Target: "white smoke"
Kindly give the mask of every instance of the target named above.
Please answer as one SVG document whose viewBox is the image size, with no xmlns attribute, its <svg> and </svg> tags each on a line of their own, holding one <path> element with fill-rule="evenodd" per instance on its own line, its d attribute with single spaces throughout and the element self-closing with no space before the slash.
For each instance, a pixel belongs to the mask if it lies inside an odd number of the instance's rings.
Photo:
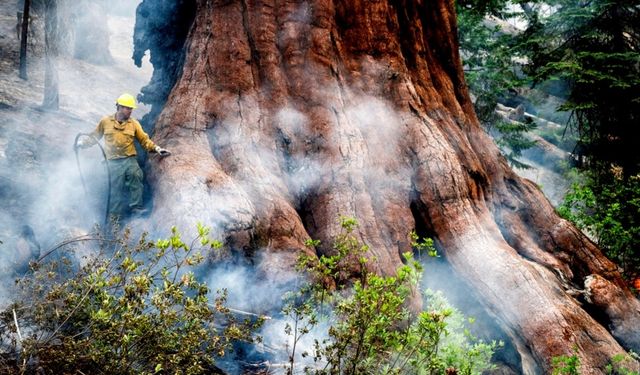
<svg viewBox="0 0 640 375">
<path fill-rule="evenodd" d="M 226 214 L 227 207 L 248 207 L 242 218 L 249 217 L 252 211 L 250 203 L 265 199 L 265 192 L 278 192 L 294 201 L 333 177 L 336 167 L 311 149 L 318 136 L 327 137 L 330 147 L 351 147 L 349 143 L 341 145 L 343 139 L 353 139 L 360 149 L 347 149 L 342 174 L 362 179 L 371 191 L 410 189 L 411 169 L 402 161 L 401 144 L 405 135 L 403 117 L 390 103 L 377 96 L 359 94 L 347 90 L 350 101 L 332 122 L 329 134 L 316 134 L 311 127 L 311 120 L 290 104 L 276 112 L 273 127 L 281 132 L 282 143 L 290 142 L 291 154 L 283 155 L 280 144 L 266 144 L 263 139 L 249 139 L 240 123 L 225 119 L 216 127 L 212 147 L 213 151 L 235 155 L 242 164 L 231 166 L 226 172 L 234 177 L 239 194 L 231 195 L 226 185 L 206 191 L 214 205 L 204 225 L 225 229 L 233 217 Z M 23 218 L 0 215 L 0 227 L 9 228 L 7 238 L 18 232 L 20 224 L 28 223 L 33 229 L 44 250 L 60 241 L 60 233 L 67 233 L 79 228 L 89 232 L 94 224 L 102 222 L 106 176 L 99 149 L 81 150 L 81 168 L 87 187 L 87 193 L 83 189 L 72 148 L 75 133 L 92 131 L 100 117 L 114 111 L 114 99 L 123 92 L 137 93 L 148 81 L 151 73 L 148 63 L 141 71 L 134 67 L 130 58 L 132 50 L 133 14 L 112 10 L 113 14 L 107 15 L 109 27 L 113 37 L 109 46 L 116 65 L 98 66 L 68 58 L 60 58 L 61 112 L 69 114 L 69 124 L 56 115 L 36 117 L 31 110 L 24 112 L 45 129 L 32 127 L 33 134 L 57 134 L 54 158 L 42 160 L 43 174 L 32 173 L 17 177 L 36 199 L 27 204 Z M 229 293 L 228 306 L 240 311 L 261 314 L 282 303 L 282 294 L 296 286 L 276 283 L 255 273 L 255 268 L 243 261 L 222 264 L 207 273 L 206 280 L 212 290 L 227 289 Z M 292 338 L 284 333 L 284 325 L 293 321 L 282 318 L 269 321 L 260 333 L 275 347 L 293 347 Z M 294 39 L 296 33 L 308 24 L 311 10 L 304 2 L 287 20 L 291 34 L 280 35 L 282 41 Z M 38 89 L 42 87 L 41 69 L 36 62 L 30 83 L 33 96 L 25 96 L 20 104 L 35 108 L 41 99 Z M 325 326 L 318 326 L 301 341 L 298 353 L 312 350 L 314 339 L 322 340 L 327 337 Z M 12 137 L 11 133 L 0 133 L 0 157 L 6 159 L 7 150 L 1 140 Z M 328 101 L 343 95 L 331 86 L 324 95 Z M 206 181 L 193 181 L 193 195 L 199 194 Z M 139 119 L 148 109 L 142 105 L 133 115 Z M 0 286 L 0 298 L 10 295 L 9 291 Z M 7 264 L 9 259 L 0 254 L 0 263 Z M 185 197 L 189 201 L 190 191 L 180 191 Z M 295 280 L 298 275 L 292 272 L 290 279 Z M 188 232 L 194 228 L 178 228 Z M 14 122 L 12 126 L 17 129 L 20 125 Z M 12 284 L 1 280 L 3 286 Z M 132 2 L 125 2 L 130 10 Z M 230 196 L 238 201 L 229 201 Z"/>
<path fill-rule="evenodd" d="M 106 14 L 100 14 L 108 27 L 109 52 L 113 59 L 109 65 L 101 65 L 74 58 L 72 51 L 63 50 L 58 59 L 60 110 L 55 112 L 43 111 L 39 108 L 42 101 L 44 81 L 43 49 L 44 37 L 41 28 L 35 27 L 28 53 L 28 81 L 18 80 L 16 71 L 0 70 L 0 116 L 2 124 L 0 131 L 0 197 L 4 205 L 0 219 L 0 268 L 3 272 L 0 282 L 0 301 L 6 304 L 14 278 L 21 275 L 32 256 L 25 256 L 24 250 L 38 246 L 43 253 L 68 236 L 91 232 L 96 224 L 102 224 L 104 219 L 107 182 L 103 158 L 98 147 L 80 151 L 80 167 L 85 180 L 86 192 L 82 185 L 73 149 L 75 134 L 91 132 L 102 116 L 115 112 L 115 99 L 123 92 L 137 93 L 149 80 L 152 68 L 147 59 L 141 70 L 136 68 L 131 59 L 135 8 L 140 1 L 121 1 L 111 4 Z M 2 29 L 15 27 L 17 2 L 11 1 L 0 4 L 0 11 L 14 16 L 0 18 Z M 0 41 L 8 48 L 19 48 L 17 37 L 12 33 Z M 134 114 L 138 118 L 149 110 L 142 104 Z M 36 25 L 44 19 L 43 14 L 32 13 Z M 74 38 L 74 35 L 63 35 L 62 46 L 71 46 L 65 38 Z M 7 63 L 14 54 L 3 54 L 2 62 Z M 65 10 L 66 2 L 59 2 L 59 10 Z"/>
</svg>

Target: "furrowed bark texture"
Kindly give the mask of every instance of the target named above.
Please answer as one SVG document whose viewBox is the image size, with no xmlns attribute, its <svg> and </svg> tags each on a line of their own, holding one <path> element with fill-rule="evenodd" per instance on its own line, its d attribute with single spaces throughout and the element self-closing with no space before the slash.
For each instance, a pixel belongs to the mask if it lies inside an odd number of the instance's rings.
<svg viewBox="0 0 640 375">
<path fill-rule="evenodd" d="M 549 372 L 553 356 L 572 355 L 576 346 L 583 373 L 601 373 L 611 357 L 628 349 L 640 350 L 640 305 L 623 283 L 615 267 L 582 233 L 560 217 L 535 185 L 514 175 L 477 121 L 465 85 L 457 46 L 455 16 L 451 1 L 357 1 L 322 0 L 304 1 L 256 0 L 198 1 L 191 30 L 186 38 L 184 66 L 155 125 L 155 140 L 173 151 L 173 157 L 151 161 L 150 178 L 154 191 L 154 218 L 175 219 L 182 228 L 194 227 L 196 220 L 216 227 L 236 250 L 250 258 L 268 278 L 286 277 L 300 253 L 313 253 L 303 243 L 312 236 L 328 244 L 339 231 L 338 215 L 355 216 L 359 221 L 358 235 L 370 246 L 371 267 L 382 274 L 392 274 L 402 262 L 401 253 L 411 250 L 407 233 L 419 224 L 431 234 L 457 274 L 463 277 L 510 334 L 521 355 L 524 373 Z"/>
</svg>

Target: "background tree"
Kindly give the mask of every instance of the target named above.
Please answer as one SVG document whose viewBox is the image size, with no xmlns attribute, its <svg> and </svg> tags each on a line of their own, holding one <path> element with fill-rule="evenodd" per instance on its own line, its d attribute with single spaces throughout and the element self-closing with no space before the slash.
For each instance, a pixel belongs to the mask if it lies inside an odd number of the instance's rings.
<svg viewBox="0 0 640 375">
<path fill-rule="evenodd" d="M 640 224 L 637 219 L 640 205 L 640 187 L 637 182 L 640 169 L 640 157 L 636 151 L 640 145 L 640 133 L 637 126 L 640 112 L 640 11 L 634 2 L 599 0 L 588 2 L 558 1 L 546 2 L 554 10 L 546 16 L 533 18 L 527 31 L 521 35 L 521 45 L 531 57 L 526 70 L 536 82 L 555 80 L 567 83 L 566 100 L 559 109 L 571 112 L 571 117 L 568 126 L 577 133 L 578 141 L 574 152 L 584 175 L 572 189 L 561 210 L 564 216 L 576 222 L 590 233 L 607 254 L 623 267 L 628 278 L 632 279 L 640 273 L 640 256 L 637 250 L 640 243 Z"/>
<path fill-rule="evenodd" d="M 640 195 L 637 180 L 637 159 L 633 151 L 638 143 L 634 123 L 638 110 L 638 10 L 631 3 L 610 1 L 576 2 L 557 1 L 520 3 L 518 8 L 501 1 L 490 2 L 458 1 L 461 46 L 466 76 L 471 90 L 477 98 L 475 106 L 480 119 L 491 132 L 492 126 L 500 131 L 491 133 L 502 148 L 511 149 L 527 145 L 528 127 L 504 123 L 495 113 L 496 102 L 511 105 L 508 90 L 518 90 L 527 104 L 535 93 L 546 92 L 556 95 L 562 100 L 557 112 L 570 114 L 568 120 L 547 111 L 541 116 L 568 125 L 563 133 L 537 132 L 545 139 L 574 154 L 582 173 L 569 172 L 566 176 L 576 181 L 560 209 L 562 215 L 586 230 L 624 270 L 626 278 L 632 281 L 640 275 L 640 258 L 636 250 L 640 242 L 637 218 Z M 507 19 L 519 21 L 524 29 L 508 31 L 493 25 L 499 22 L 508 27 Z M 508 152 L 502 151 L 514 166 L 520 166 Z M 536 113 L 536 107 L 527 105 L 527 112 Z"/>
<path fill-rule="evenodd" d="M 619 166 L 626 178 L 636 175 L 640 170 L 640 155 L 635 151 L 640 145 L 640 132 L 636 125 L 640 116 L 640 12 L 635 2 L 608 0 L 591 1 L 587 3 L 561 0 L 546 2 L 555 9 L 547 18 L 536 18 L 523 37 L 530 52 L 531 63 L 527 67 L 538 82 L 551 79 L 564 80 L 570 84 L 567 100 L 560 109 L 573 112 L 570 124 L 577 130 L 579 138 L 576 154 L 587 159 L 589 169 L 607 174 L 613 166 Z"/>
<path fill-rule="evenodd" d="M 286 284 L 286 276 L 301 252 L 314 255 L 304 244 L 311 237 L 324 241 L 340 231 L 335 219 L 340 214 L 361 219 L 356 235 L 369 245 L 370 270 L 390 276 L 403 263 L 400 254 L 412 248 L 406 232 L 413 227 L 433 239 L 454 270 L 504 326 L 520 355 L 523 372 L 551 369 L 551 357 L 576 354 L 586 372 L 600 372 L 615 354 L 640 347 L 636 328 L 640 323 L 640 303 L 626 287 L 615 267 L 585 235 L 558 215 L 535 185 L 516 176 L 479 124 L 468 95 L 459 58 L 454 6 L 450 1 L 387 1 L 373 2 L 319 0 L 306 2 L 250 1 L 214 2 L 197 0 L 193 24 L 184 39 L 185 60 L 155 124 L 155 138 L 173 149 L 175 157 L 151 161 L 150 179 L 154 194 L 153 221 L 161 228 L 170 216 L 183 228 L 193 221 L 211 223 L 230 245 L 238 259 L 246 258 L 255 265 L 257 276 Z M 320 247 L 317 254 L 330 253 L 331 249 Z M 162 7 L 163 0 L 144 0 Z"/>
<path fill-rule="evenodd" d="M 76 1 L 66 5 L 66 11 L 71 19 L 72 29 L 74 29 L 69 31 L 73 34 L 73 46 L 69 46 L 69 50 L 73 52 L 73 57 L 78 59 L 87 61 L 94 64 L 103 65 L 108 65 L 113 63 L 113 58 L 109 49 L 109 31 L 106 14 L 109 14 L 109 4 L 103 0 L 97 1 L 85 1 Z"/>
<path fill-rule="evenodd" d="M 59 107 L 59 84 L 57 60 L 58 54 L 58 13 L 57 0 L 45 0 L 45 74 L 43 108 L 56 111 Z"/>
<path fill-rule="evenodd" d="M 517 65 L 514 61 L 518 52 L 514 47 L 514 36 L 507 30 L 503 30 L 501 26 L 491 21 L 490 16 L 500 19 L 512 16 L 506 9 L 506 1 L 456 1 L 456 11 L 458 19 L 458 32 L 461 53 L 464 65 L 465 77 L 470 90 L 476 96 L 475 109 L 480 121 L 487 123 L 495 121 L 495 108 L 500 98 L 504 98 L 508 91 L 515 89 L 523 84 L 524 80 L 517 75 Z"/>
<path fill-rule="evenodd" d="M 19 75 L 21 79 L 28 80 L 27 69 L 27 49 L 28 31 L 30 12 L 31 0 L 24 0 L 22 15 L 22 23 L 20 31 L 20 60 Z"/>
<path fill-rule="evenodd" d="M 522 152 L 536 145 L 530 138 L 529 134 L 537 125 L 524 116 L 516 122 L 505 119 L 496 112 L 497 103 L 511 105 L 512 97 L 519 95 L 518 90 L 525 86 L 529 80 L 522 72 L 523 53 L 517 47 L 517 35 L 520 31 L 503 20 L 522 16 L 522 12 L 506 9 L 509 3 L 497 0 L 488 2 L 467 0 L 456 2 L 456 9 L 458 17 L 460 48 L 466 80 L 470 91 L 474 97 L 474 107 L 479 120 L 496 141 L 505 157 L 513 167 L 524 169 L 531 167 L 520 161 Z M 525 108 L 531 112 L 533 108 Z"/>
</svg>

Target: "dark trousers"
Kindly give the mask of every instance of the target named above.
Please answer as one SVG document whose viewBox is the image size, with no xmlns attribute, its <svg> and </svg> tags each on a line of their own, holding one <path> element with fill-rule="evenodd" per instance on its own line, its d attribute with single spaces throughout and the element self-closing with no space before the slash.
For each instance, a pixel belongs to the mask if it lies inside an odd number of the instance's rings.
<svg viewBox="0 0 640 375">
<path fill-rule="evenodd" d="M 143 202 L 143 173 L 137 161 L 135 156 L 125 158 L 109 160 L 109 168 L 111 179 L 109 214 L 116 216 L 125 215 L 130 210 L 136 208 L 142 208 Z"/>
</svg>

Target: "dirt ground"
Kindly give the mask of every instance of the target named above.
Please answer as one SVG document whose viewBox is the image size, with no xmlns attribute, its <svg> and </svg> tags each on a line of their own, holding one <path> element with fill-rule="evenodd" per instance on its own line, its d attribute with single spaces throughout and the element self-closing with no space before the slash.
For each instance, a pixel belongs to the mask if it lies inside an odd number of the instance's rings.
<svg viewBox="0 0 640 375">
<path fill-rule="evenodd" d="M 110 52 L 115 62 L 110 65 L 96 65 L 69 57 L 60 57 L 58 64 L 60 95 L 60 109 L 56 111 L 45 111 L 41 109 L 44 85 L 43 22 L 40 18 L 33 20 L 33 40 L 28 47 L 28 81 L 18 77 L 20 43 L 16 32 L 18 0 L 1 0 L 0 5 L 0 208 L 0 266 L 4 263 L 5 257 L 13 255 L 12 240 L 23 225 L 30 225 L 42 246 L 55 242 L 53 232 L 65 225 L 72 229 L 78 223 L 91 221 L 86 215 L 86 196 L 79 181 L 73 145 L 76 134 L 93 130 L 100 118 L 115 111 L 115 100 L 123 91 L 136 95 L 151 77 L 152 69 L 147 56 L 141 68 L 137 68 L 131 59 L 135 14 L 132 2 L 128 2 L 128 14 L 112 8 L 108 16 Z M 94 148 L 83 155 L 86 174 L 101 168 L 99 150 Z M 133 117 L 140 118 L 150 109 L 140 104 Z"/>
<path fill-rule="evenodd" d="M 73 139 L 78 132 L 87 132 L 93 129 L 102 116 L 113 113 L 115 100 L 121 93 L 126 92 L 137 95 L 141 87 L 147 84 L 152 72 L 152 67 L 147 58 L 140 69 L 135 66 L 131 57 L 135 14 L 131 11 L 129 15 L 107 15 L 110 32 L 110 51 L 115 63 L 111 65 L 96 65 L 69 57 L 60 57 L 58 62 L 60 97 L 60 109 L 56 111 L 41 111 L 44 86 L 43 21 L 40 16 L 33 21 L 33 37 L 28 49 L 28 80 L 21 80 L 18 75 L 20 42 L 16 32 L 18 0 L 0 1 L 0 166 L 19 171 L 24 168 L 24 163 L 36 162 L 44 150 L 31 150 L 31 159 L 11 152 L 11 145 L 19 138 L 33 141 L 40 140 L 39 147 L 45 147 L 55 154 L 71 149 Z M 140 118 L 150 109 L 141 104 L 134 113 L 134 117 Z M 27 150 L 29 145 L 23 142 L 14 148 Z M 0 177 L 10 178 L 5 171 L 0 171 Z"/>
<path fill-rule="evenodd" d="M 110 32 L 110 52 L 116 62 L 112 65 L 99 66 L 69 57 L 59 57 L 60 111 L 48 126 L 55 125 L 65 122 L 64 117 L 76 118 L 91 125 L 98 121 L 100 117 L 113 111 L 115 98 L 123 92 L 129 92 L 135 95 L 148 81 L 153 70 L 147 58 L 141 68 L 136 68 L 131 58 L 133 29 L 136 16 L 132 13 L 127 16 L 121 15 L 107 15 Z M 37 111 L 42 101 L 44 84 L 43 53 L 43 20 L 39 16 L 35 21 L 34 33 L 37 40 L 30 44 L 28 51 L 28 82 L 18 77 L 20 43 L 16 31 L 17 0 L 0 2 L 0 120 L 3 126 L 19 113 Z M 138 118 L 149 110 L 142 105 L 134 114 Z M 35 116 L 40 126 L 41 117 Z"/>
</svg>

